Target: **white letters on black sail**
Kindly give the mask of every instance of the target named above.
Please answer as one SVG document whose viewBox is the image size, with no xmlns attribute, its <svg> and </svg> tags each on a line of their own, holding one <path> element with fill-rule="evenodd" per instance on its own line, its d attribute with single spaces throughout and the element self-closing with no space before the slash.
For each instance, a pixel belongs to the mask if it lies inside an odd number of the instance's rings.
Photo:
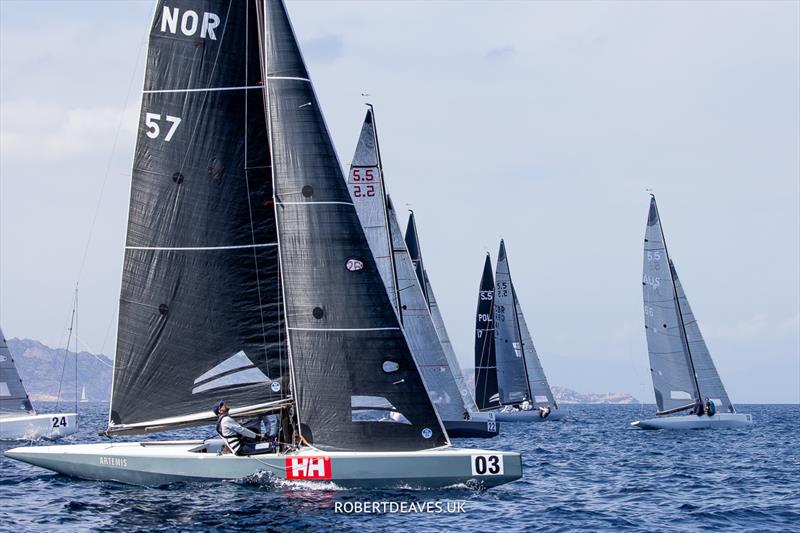
<svg viewBox="0 0 800 533">
<path fill-rule="evenodd" d="M 295 395 L 302 438 L 323 450 L 420 450 L 446 445 L 448 440 L 422 382 L 357 215 L 282 1 L 266 0 L 266 31 L 267 103 L 280 252 Z M 383 410 L 387 415 L 384 422 L 359 417 L 360 409 Z"/>
<path fill-rule="evenodd" d="M 289 384 L 278 272 L 278 257 L 258 29 L 260 0 L 159 0 L 151 30 L 134 165 L 120 304 L 119 328 L 110 419 L 112 431 L 144 425 L 156 419 L 175 417 L 185 422 L 210 417 L 212 403 L 224 398 L 233 408 L 249 408 L 284 398 Z"/>
<path fill-rule="evenodd" d="M 494 314 L 494 277 L 490 257 L 487 253 L 480 283 L 476 315 L 474 358 L 475 374 L 475 400 L 479 410 L 489 410 L 500 406 L 499 399 L 496 360 L 495 333 L 493 314 Z"/>
</svg>

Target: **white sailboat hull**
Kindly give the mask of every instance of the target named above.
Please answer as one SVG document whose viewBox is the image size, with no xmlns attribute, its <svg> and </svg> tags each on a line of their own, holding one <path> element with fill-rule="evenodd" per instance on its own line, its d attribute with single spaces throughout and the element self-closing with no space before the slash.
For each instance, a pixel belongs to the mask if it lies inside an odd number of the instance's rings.
<svg viewBox="0 0 800 533">
<path fill-rule="evenodd" d="M 75 433 L 77 429 L 77 415 L 73 413 L 53 413 L 51 414 L 44 414 L 0 417 L 0 440 L 22 440 L 45 439 L 54 439 Z"/>
<path fill-rule="evenodd" d="M 538 410 L 505 412 L 495 412 L 495 419 L 499 422 L 519 422 L 530 423 L 552 421 L 559 421 L 566 418 L 566 413 L 554 408 L 547 417 L 542 417 Z"/>
<path fill-rule="evenodd" d="M 718 413 L 711 417 L 704 415 L 700 416 L 694 415 L 668 416 L 659 417 L 638 421 L 632 422 L 631 426 L 643 429 L 673 429 L 677 430 L 700 429 L 716 429 L 742 427 L 747 427 L 753 423 L 751 414 L 729 413 Z"/>
<path fill-rule="evenodd" d="M 394 487 L 403 486 L 425 488 L 445 487 L 470 482 L 492 487 L 519 479 L 522 474 L 521 457 L 518 453 L 481 450 L 467 450 L 448 447 L 425 451 L 401 452 L 329 452 L 307 449 L 298 452 L 239 457 L 229 454 L 218 454 L 222 441 L 207 441 L 152 442 L 21 447 L 6 451 L 5 456 L 66 475 L 89 480 L 109 480 L 138 485 L 158 486 L 176 482 L 208 481 L 244 478 L 266 472 L 278 479 L 331 483 L 341 487 Z"/>
</svg>

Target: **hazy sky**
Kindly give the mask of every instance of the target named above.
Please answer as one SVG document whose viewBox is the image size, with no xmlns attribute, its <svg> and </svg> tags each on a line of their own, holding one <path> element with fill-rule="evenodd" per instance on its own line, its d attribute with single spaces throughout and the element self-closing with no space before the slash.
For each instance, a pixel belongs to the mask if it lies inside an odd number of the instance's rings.
<svg viewBox="0 0 800 533">
<path fill-rule="evenodd" d="M 656 191 L 670 251 L 721 375 L 734 402 L 800 402 L 800 2 L 623 2 L 333 1 L 290 1 L 288 6 L 340 157 L 347 165 L 354 150 L 364 111 L 364 91 L 375 106 L 388 188 L 399 210 L 410 204 L 416 212 L 425 261 L 462 365 L 472 366 L 473 317 L 485 251 L 496 257 L 498 238 L 506 238 L 513 279 L 550 383 L 588 392 L 623 391 L 651 402 L 641 291 L 642 245 L 650 188 Z M 64 346 L 74 284 L 80 279 L 79 335 L 84 349 L 113 355 L 130 177 L 147 35 L 154 7 L 151 1 L 79 2 L 0 2 L 0 323 L 8 336 L 35 338 L 53 346 Z"/>
</svg>

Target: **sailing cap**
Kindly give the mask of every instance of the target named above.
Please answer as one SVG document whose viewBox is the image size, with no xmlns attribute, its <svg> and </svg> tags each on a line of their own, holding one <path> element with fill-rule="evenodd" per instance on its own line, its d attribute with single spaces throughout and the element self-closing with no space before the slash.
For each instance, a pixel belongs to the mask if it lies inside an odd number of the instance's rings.
<svg viewBox="0 0 800 533">
<path fill-rule="evenodd" d="M 227 403 L 223 400 L 219 401 L 220 402 L 215 403 L 212 409 L 215 415 L 219 416 L 219 410 Z"/>
</svg>

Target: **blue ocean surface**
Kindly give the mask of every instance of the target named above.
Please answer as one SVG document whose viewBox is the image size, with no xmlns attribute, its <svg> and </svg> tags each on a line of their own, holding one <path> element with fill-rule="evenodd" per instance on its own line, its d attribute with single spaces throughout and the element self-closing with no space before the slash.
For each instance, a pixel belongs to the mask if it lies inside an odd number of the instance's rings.
<svg viewBox="0 0 800 533">
<path fill-rule="evenodd" d="M 488 440 L 456 440 L 455 445 L 519 451 L 524 455 L 524 477 L 519 481 L 489 490 L 460 487 L 438 490 L 345 490 L 329 484 L 319 488 L 305 482 L 279 482 L 267 476 L 222 482 L 181 484 L 152 488 L 72 479 L 1 457 L 0 462 L 0 531 L 250 531 L 273 530 L 363 531 L 383 530 L 436 531 L 449 530 L 494 531 L 800 531 L 800 405 L 739 405 L 737 411 L 752 414 L 756 423 L 748 429 L 677 431 L 647 431 L 629 428 L 629 422 L 653 414 L 653 406 L 611 405 L 572 405 L 566 421 L 537 424 L 503 424 L 500 437 Z M 107 405 L 79 404 L 79 433 L 58 443 L 101 442 L 95 432 L 106 427 Z M 405 512 L 347 513 L 335 510 L 347 502 L 384 502 L 405 505 Z M 203 438 L 211 435 L 213 428 L 195 428 L 141 439 Z M 0 442 L 2 451 L 25 443 Z M 38 405 L 41 412 L 55 409 L 55 405 Z M 418 512 L 424 506 L 434 512 Z"/>
</svg>

